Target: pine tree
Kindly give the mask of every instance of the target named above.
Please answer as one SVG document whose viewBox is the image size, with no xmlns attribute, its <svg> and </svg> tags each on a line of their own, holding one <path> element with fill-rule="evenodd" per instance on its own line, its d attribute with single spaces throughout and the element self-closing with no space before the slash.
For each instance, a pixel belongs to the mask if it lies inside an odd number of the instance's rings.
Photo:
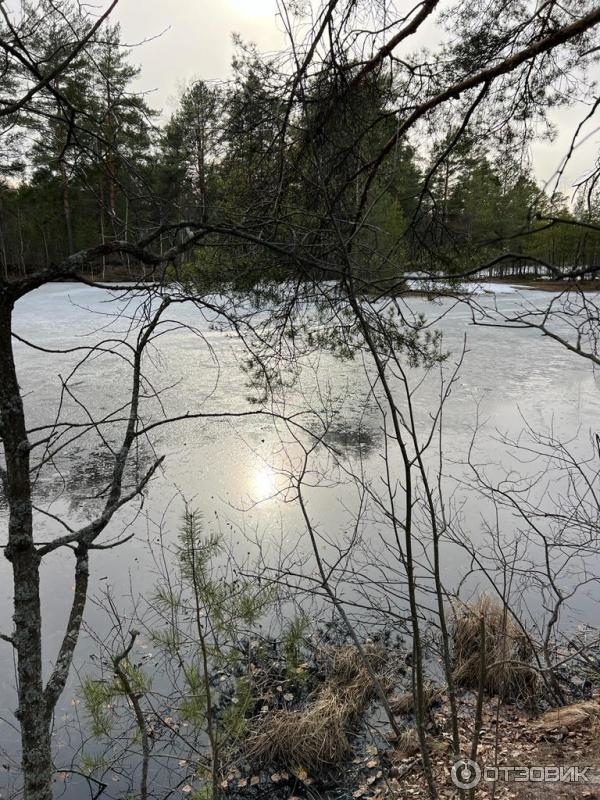
<svg viewBox="0 0 600 800">
<path fill-rule="evenodd" d="M 199 219 L 207 219 L 211 203 L 215 201 L 216 175 L 222 138 L 221 122 L 222 110 L 222 98 L 219 89 L 211 87 L 203 81 L 195 81 L 183 92 L 177 109 L 165 127 L 162 142 L 163 164 L 166 170 L 171 170 L 173 182 L 178 188 L 176 200 L 181 217 L 193 217 Z"/>
<path fill-rule="evenodd" d="M 96 148 L 95 156 L 98 186 L 100 227 L 102 241 L 107 239 L 107 217 L 114 238 L 129 238 L 132 212 L 128 198 L 134 193 L 131 186 L 124 186 L 124 181 L 130 182 L 137 179 L 140 184 L 138 194 L 144 194 L 142 184 L 145 169 L 151 156 L 151 121 L 153 114 L 142 94 L 132 91 L 131 83 L 139 76 L 140 69 L 129 62 L 129 52 L 122 47 L 119 24 L 104 28 L 92 51 L 94 70 L 92 92 L 89 102 Z"/>
</svg>

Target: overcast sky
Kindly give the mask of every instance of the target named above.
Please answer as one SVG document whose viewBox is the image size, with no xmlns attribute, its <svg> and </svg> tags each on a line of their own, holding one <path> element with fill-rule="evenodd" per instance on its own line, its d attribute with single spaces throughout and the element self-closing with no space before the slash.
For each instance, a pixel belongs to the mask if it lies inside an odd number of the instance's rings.
<svg viewBox="0 0 600 800">
<path fill-rule="evenodd" d="M 136 43 L 144 39 L 151 39 L 135 50 L 132 58 L 142 65 L 141 88 L 154 90 L 151 96 L 154 107 L 171 109 L 180 85 L 193 77 L 207 80 L 228 78 L 233 53 L 232 34 L 239 33 L 244 40 L 256 43 L 261 51 L 278 51 L 284 44 L 284 37 L 276 16 L 276 0 L 121 0 L 111 18 L 121 23 L 124 42 Z"/>
<path fill-rule="evenodd" d="M 278 51 L 285 43 L 281 25 L 276 16 L 276 0 L 120 0 L 113 18 L 121 22 L 124 41 L 133 44 L 145 39 L 152 39 L 135 50 L 133 57 L 143 68 L 138 88 L 150 92 L 149 100 L 154 107 L 169 112 L 173 108 L 179 88 L 191 78 L 222 79 L 228 76 L 233 52 L 232 33 L 239 33 L 244 40 L 254 42 L 261 51 Z M 553 117 L 559 129 L 558 139 L 552 144 L 544 143 L 535 146 L 532 155 L 538 180 L 546 181 L 553 175 L 566 151 L 575 125 L 586 112 L 581 108 L 576 111 L 563 109 Z M 565 191 L 592 167 L 600 147 L 600 132 L 594 130 L 600 122 L 596 121 L 586 127 L 587 142 L 577 150 L 562 187 Z"/>
</svg>

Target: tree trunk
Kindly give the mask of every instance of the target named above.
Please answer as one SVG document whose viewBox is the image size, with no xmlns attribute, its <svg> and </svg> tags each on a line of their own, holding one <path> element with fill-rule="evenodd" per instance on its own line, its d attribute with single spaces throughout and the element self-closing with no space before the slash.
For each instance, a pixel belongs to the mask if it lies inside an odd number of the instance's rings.
<svg viewBox="0 0 600 800">
<path fill-rule="evenodd" d="M 101 179 L 100 188 L 100 228 L 101 244 L 105 245 L 105 201 L 104 184 Z M 102 279 L 104 280 L 106 276 L 106 258 L 104 254 L 102 256 Z"/>
<path fill-rule="evenodd" d="M 16 713 L 21 728 L 22 762 L 25 800 L 52 800 L 52 781 L 53 769 L 50 739 L 50 715 L 45 702 L 42 671 L 42 659 L 39 557 L 34 545 L 30 474 L 29 467 L 29 447 L 23 407 L 12 350 L 11 329 L 13 298 L 6 292 L 0 300 L 0 410 L 0 432 L 3 440 L 6 466 L 3 477 L 9 510 L 8 543 L 5 554 L 12 566 L 14 585 L 14 626 L 13 641 L 17 657 L 18 693 L 18 709 Z"/>
<path fill-rule="evenodd" d="M 2 263 L 4 278 L 7 282 L 9 276 L 8 259 L 5 238 L 3 233 L 4 227 L 4 212 L 2 199 L 0 196 L 0 248 L 2 255 Z"/>
<path fill-rule="evenodd" d="M 42 678 L 41 619 L 39 584 L 39 559 L 32 547 L 7 557 L 12 561 L 14 580 L 14 637 L 18 659 L 18 690 L 19 704 L 17 715 L 21 727 L 22 767 L 24 786 L 24 800 L 52 800 L 53 763 L 51 749 L 50 724 L 51 718 L 46 707 Z"/>
<path fill-rule="evenodd" d="M 109 211 L 115 236 L 116 238 L 116 217 L 117 195 L 116 174 L 114 156 L 110 150 L 107 155 L 107 159 L 109 190 Z"/>
<path fill-rule="evenodd" d="M 75 252 L 72 222 L 71 206 L 70 202 L 69 185 L 68 178 L 64 163 L 61 162 L 60 166 L 63 194 L 63 207 L 64 213 L 68 247 L 68 253 L 69 255 Z"/>
<path fill-rule="evenodd" d="M 202 131 L 198 131 L 196 139 L 197 172 L 198 176 L 198 187 L 200 198 L 200 219 L 205 220 L 207 215 L 207 190 L 205 164 L 205 159 L 204 136 Z"/>
</svg>

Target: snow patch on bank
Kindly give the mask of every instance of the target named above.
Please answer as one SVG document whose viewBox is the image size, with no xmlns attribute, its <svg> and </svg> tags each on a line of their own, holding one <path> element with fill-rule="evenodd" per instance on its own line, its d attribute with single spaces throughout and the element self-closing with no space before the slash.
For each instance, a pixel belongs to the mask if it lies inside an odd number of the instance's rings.
<svg viewBox="0 0 600 800">
<path fill-rule="evenodd" d="M 433 291 L 437 292 L 446 290 L 453 293 L 459 293 L 479 295 L 490 294 L 514 294 L 518 292 L 519 288 L 510 284 L 490 282 L 483 283 L 467 282 L 456 285 L 452 285 L 438 281 L 433 281 L 426 279 L 409 279 L 406 282 L 409 289 L 416 291 Z"/>
</svg>

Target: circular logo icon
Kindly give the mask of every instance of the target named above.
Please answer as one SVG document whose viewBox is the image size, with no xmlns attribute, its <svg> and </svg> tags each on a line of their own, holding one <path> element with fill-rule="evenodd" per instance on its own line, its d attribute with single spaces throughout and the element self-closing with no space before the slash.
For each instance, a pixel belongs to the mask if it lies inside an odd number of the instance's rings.
<svg viewBox="0 0 600 800">
<path fill-rule="evenodd" d="M 471 789 L 478 785 L 481 779 L 481 769 L 477 763 L 469 759 L 461 759 L 452 766 L 451 775 L 451 779 L 455 786 L 461 789 Z"/>
</svg>

